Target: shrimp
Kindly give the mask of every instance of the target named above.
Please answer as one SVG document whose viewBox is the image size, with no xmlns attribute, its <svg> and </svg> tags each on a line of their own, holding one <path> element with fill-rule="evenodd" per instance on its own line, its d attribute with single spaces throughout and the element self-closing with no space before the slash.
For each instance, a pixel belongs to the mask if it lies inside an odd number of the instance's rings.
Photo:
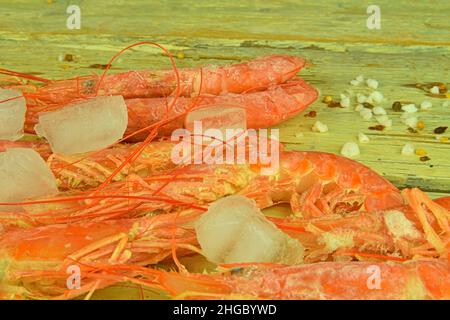
<svg viewBox="0 0 450 320">
<path fill-rule="evenodd" d="M 104 264 L 125 263 L 137 266 L 143 266 L 160 262 L 170 256 L 173 250 L 177 249 L 180 255 L 197 252 L 195 232 L 184 226 L 195 219 L 202 211 L 194 210 L 188 210 L 178 214 L 170 214 L 144 217 L 139 219 L 128 219 L 94 222 L 78 224 L 58 224 L 29 229 L 12 229 L 0 234 L 0 292 L 7 291 L 10 296 L 52 295 L 67 289 L 65 282 L 52 281 L 47 275 L 60 272 L 68 277 L 66 270 L 71 266 L 78 266 L 84 273 L 88 264 Z"/>
<path fill-rule="evenodd" d="M 421 258 L 448 258 L 450 243 L 450 229 L 449 225 L 450 215 L 450 202 L 445 206 L 441 206 L 442 200 L 433 201 L 418 189 L 404 189 L 403 194 L 407 205 L 382 211 L 349 213 L 345 217 L 333 215 L 310 219 L 286 218 L 288 219 L 274 218 L 270 219 L 283 231 L 300 241 L 308 250 L 305 261 L 314 262 L 332 259 L 337 260 L 350 259 L 355 256 L 358 260 L 377 259 L 399 261 Z"/>
<path fill-rule="evenodd" d="M 140 146 L 140 143 L 132 145 L 125 145 L 119 144 L 111 148 L 105 149 L 85 155 L 81 154 L 68 156 L 57 154 L 53 154 L 47 158 L 47 162 L 50 168 L 56 177 L 58 185 L 61 190 L 80 189 L 86 189 L 98 186 L 118 168 L 132 152 Z M 134 160 L 126 165 L 118 174 L 114 176 L 113 181 L 120 181 L 125 179 L 128 175 L 135 174 L 143 176 L 166 173 L 175 168 L 176 164 L 171 159 L 171 152 L 174 147 L 175 143 L 168 141 L 155 141 L 151 143 L 146 144 L 144 148 Z"/>
<path fill-rule="evenodd" d="M 90 190 L 64 193 L 49 199 L 35 199 L 19 203 L 4 203 L 0 205 L 14 205 L 23 207 L 23 212 L 8 212 L 0 213 L 0 221 L 8 225 L 12 223 L 17 225 L 34 226 L 55 223 L 73 223 L 82 221 L 116 219 L 120 217 L 138 217 L 157 210 L 167 212 L 181 207 L 202 206 L 228 195 L 240 194 L 255 200 L 259 208 L 266 208 L 279 203 L 290 203 L 293 213 L 304 218 L 333 214 L 344 215 L 349 212 L 363 210 L 370 211 L 395 207 L 403 203 L 399 190 L 386 180 L 373 171 L 358 162 L 332 154 L 317 152 L 280 151 L 280 166 L 269 174 L 262 171 L 263 166 L 246 163 L 242 164 L 194 164 L 177 167 L 167 173 L 158 175 L 140 176 L 134 173 L 127 176 L 124 180 L 109 183 L 100 190 Z"/>
<path fill-rule="evenodd" d="M 64 105 L 82 98 L 94 95 L 120 95 L 127 99 L 132 98 L 142 98 L 163 97 L 171 95 L 177 87 L 177 78 L 174 70 L 164 70 L 160 71 L 148 70 L 141 70 L 103 76 L 102 82 L 100 76 L 85 76 L 72 79 L 52 81 L 32 92 L 23 92 L 30 106 L 45 106 Z M 178 69 L 181 86 L 180 91 L 181 95 L 189 97 L 193 94 L 199 92 L 200 81 L 202 82 L 201 93 L 217 95 L 225 93 L 243 93 L 247 91 L 256 89 L 263 90 L 272 85 L 283 83 L 296 75 L 305 64 L 305 60 L 298 57 L 283 55 L 272 55 L 261 57 L 245 63 L 216 67 Z"/>
<path fill-rule="evenodd" d="M 259 208 L 266 208 L 279 203 L 289 203 L 294 214 L 305 218 L 314 217 L 335 213 L 342 214 L 354 211 L 363 210 L 370 211 L 394 207 L 402 204 L 402 199 L 399 190 L 388 181 L 369 168 L 362 164 L 347 158 L 324 152 L 300 151 L 281 151 L 279 168 L 273 175 L 257 175 L 240 194 L 255 199 Z"/>
<path fill-rule="evenodd" d="M 369 300 L 380 299 L 384 300 L 417 299 L 450 299 L 450 269 L 447 261 L 429 259 L 425 260 L 415 260 L 402 263 L 386 262 L 382 263 L 366 262 L 328 262 L 291 266 L 276 265 L 264 266 L 236 266 L 227 272 L 207 274 L 177 273 L 151 270 L 147 272 L 158 280 L 149 281 L 149 285 L 157 283 L 176 299 L 306 299 L 364 299 Z"/>
<path fill-rule="evenodd" d="M 8 292 L 33 297 L 37 295 L 59 294 L 58 298 L 69 298 L 125 280 L 151 286 L 156 283 L 174 294 L 173 287 L 181 279 L 181 284 L 187 292 L 178 292 L 179 297 L 228 298 L 217 293 L 211 294 L 211 290 L 217 290 L 215 282 L 219 276 L 215 274 L 208 275 L 211 287 L 205 287 L 204 295 L 194 294 L 198 287 L 196 283 L 202 276 L 191 274 L 174 275 L 139 267 L 157 263 L 170 256 L 171 251 L 174 258 L 195 252 L 202 254 L 199 248 L 193 225 L 205 209 L 185 210 L 180 214 L 171 214 L 140 218 L 75 224 L 53 225 L 25 230 L 21 229 L 14 229 L 3 234 L 0 241 L 0 248 L 3 248 L 3 261 L 8 263 L 2 284 L 9 284 Z M 406 228 L 404 233 L 399 235 L 398 220 L 387 217 L 400 210 L 396 209 L 380 213 L 371 214 L 365 213 L 351 214 L 343 218 L 327 217 L 306 220 L 301 224 L 290 221 L 289 229 L 283 220 L 272 219 L 279 228 L 288 233 L 294 224 L 298 230 L 301 225 L 314 236 L 321 227 L 321 237 L 317 236 L 313 245 L 311 238 L 297 237 L 308 253 L 309 262 L 315 261 L 312 256 L 317 254 L 317 247 L 325 242 L 335 246 L 328 254 L 340 256 L 339 250 L 350 248 L 336 246 L 346 242 L 338 238 L 342 231 L 355 233 L 352 241 L 363 244 L 364 249 L 370 250 L 375 248 L 383 250 L 392 242 L 403 242 L 403 248 L 409 242 L 417 247 L 409 249 L 409 253 L 415 251 L 413 261 L 433 256 L 433 242 L 425 231 L 424 237 L 415 235 L 419 232 L 414 226 Z M 339 263 L 318 264 L 325 267 L 325 269 L 310 264 L 295 270 L 292 266 L 293 273 L 301 272 L 305 279 L 311 276 L 317 277 L 320 269 L 326 274 L 331 273 L 335 281 L 342 276 L 333 273 L 359 267 L 353 262 Z M 82 289 L 68 292 L 56 279 L 68 276 L 63 271 L 69 264 L 82 266 L 85 284 Z M 410 197 L 419 198 L 418 206 L 426 205 L 433 209 L 434 227 L 441 225 L 442 214 L 448 213 L 414 189 L 404 192 L 407 201 L 412 201 Z M 316 299 L 318 292 L 312 287 L 305 286 L 300 292 L 293 292 L 295 299 Z M 362 252 L 353 253 L 359 260 L 386 258 L 384 256 L 371 253 L 366 255 Z M 44 277 L 52 292 L 44 291 L 38 282 Z M 373 272 L 374 266 L 395 266 L 379 262 L 362 262 L 368 264 Z M 396 299 L 410 297 L 414 294 L 425 294 L 421 289 L 417 292 L 409 292 L 410 296 L 392 296 Z M 241 291 L 234 291 L 229 298 L 242 298 Z M 232 273 L 240 270 L 247 264 L 235 264 Z M 152 278 L 156 272 L 158 277 L 149 282 L 141 280 L 141 276 Z M 267 265 L 273 268 L 289 268 L 284 266 L 264 263 L 255 265 Z M 256 296 L 260 298 L 290 298 L 287 296 Z M 356 298 L 350 296 L 334 297 L 325 295 L 321 298 Z M 350 281 L 350 277 L 343 273 L 343 281 Z M 406 259 L 392 257 L 393 261 L 401 262 Z M 378 273 L 383 277 L 389 277 L 389 267 L 387 273 Z M 405 216 L 413 209 L 404 207 Z M 26 286 L 12 289 L 19 282 Z M 173 253 L 174 247 L 180 249 L 175 257 Z M 369 295 L 361 299 L 375 299 Z M 399 237 L 387 241 L 386 237 Z M 446 260 L 446 254 L 442 254 L 442 261 Z M 330 239 L 332 232 L 335 240 Z M 420 207 L 414 207 L 419 213 Z M 430 254 L 421 254 L 427 250 Z M 139 281 L 132 277 L 139 276 Z M 426 298 L 420 295 L 416 298 Z M 427 241 L 431 246 L 426 247 Z M 322 236 L 328 232 L 328 236 Z"/>
<path fill-rule="evenodd" d="M 275 125 L 296 115 L 316 100 L 318 94 L 316 90 L 298 77 L 283 84 L 270 87 L 264 91 L 241 94 L 230 93 L 219 95 L 203 94 L 194 98 L 179 97 L 168 115 L 168 98 L 138 98 L 125 100 L 128 110 L 128 125 L 125 136 L 129 136 L 128 141 L 142 141 L 147 137 L 148 133 L 145 129 L 153 126 L 169 117 L 165 124 L 158 128 L 158 135 L 163 136 L 169 135 L 175 130 L 184 126 L 186 115 L 191 111 L 216 106 L 242 108 L 246 113 L 247 128 L 262 128 Z M 25 126 L 25 132 L 34 133 L 34 127 L 38 121 L 39 114 L 43 109 L 48 111 L 48 107 L 41 108 L 29 106 L 27 110 Z"/>
</svg>

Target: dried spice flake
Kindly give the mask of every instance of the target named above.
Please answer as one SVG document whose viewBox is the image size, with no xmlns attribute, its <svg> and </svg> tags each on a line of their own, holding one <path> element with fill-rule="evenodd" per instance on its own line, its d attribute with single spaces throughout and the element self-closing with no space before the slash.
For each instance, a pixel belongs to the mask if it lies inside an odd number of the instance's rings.
<svg viewBox="0 0 450 320">
<path fill-rule="evenodd" d="M 392 105 L 392 110 L 396 112 L 400 112 L 404 111 L 402 109 L 402 103 L 398 101 L 395 101 Z"/>
<path fill-rule="evenodd" d="M 343 108 L 340 102 L 332 101 L 328 103 L 328 107 L 333 108 Z"/>
<path fill-rule="evenodd" d="M 107 67 L 107 65 L 105 64 L 93 64 L 89 66 L 89 68 L 102 69 L 106 69 Z"/>
<path fill-rule="evenodd" d="M 444 133 L 447 129 L 449 127 L 445 126 L 440 126 L 442 127 L 438 127 L 434 129 L 434 133 L 436 134 L 440 134 Z"/>
<path fill-rule="evenodd" d="M 64 58 L 62 59 L 67 62 L 71 62 L 74 61 L 74 58 L 72 54 L 65 54 Z"/>
<path fill-rule="evenodd" d="M 373 130 L 382 131 L 386 128 L 385 127 L 384 125 L 377 125 L 373 126 L 371 126 L 367 129 Z"/>
<path fill-rule="evenodd" d="M 372 103 L 364 102 L 363 105 L 365 108 L 372 109 L 374 108 L 374 105 L 370 104 Z"/>
<path fill-rule="evenodd" d="M 423 156 L 418 159 L 421 159 L 419 160 L 423 162 L 431 160 L 428 156 Z"/>
<path fill-rule="evenodd" d="M 317 112 L 313 110 L 311 111 L 303 116 L 308 117 L 315 118 L 317 116 Z"/>
</svg>

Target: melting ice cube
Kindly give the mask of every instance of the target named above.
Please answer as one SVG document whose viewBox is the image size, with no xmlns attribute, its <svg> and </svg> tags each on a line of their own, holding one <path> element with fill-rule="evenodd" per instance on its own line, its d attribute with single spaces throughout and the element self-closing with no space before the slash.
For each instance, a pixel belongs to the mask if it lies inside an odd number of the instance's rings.
<svg viewBox="0 0 450 320">
<path fill-rule="evenodd" d="M 45 162 L 37 152 L 29 148 L 12 148 L 4 152 L 0 152 L 0 202 L 18 202 L 35 197 L 51 195 L 58 192 L 56 180 L 53 174 Z"/>
<path fill-rule="evenodd" d="M 9 140 L 15 141 L 21 138 L 23 134 L 23 129 L 25 118 L 26 107 L 26 103 L 25 99 L 20 91 L 16 90 L 4 89 L 0 89 L 0 139 Z"/>
<path fill-rule="evenodd" d="M 35 128 L 36 132 L 41 136 L 45 137 L 49 142 L 53 152 L 63 154 L 71 154 L 82 153 L 102 149 L 122 138 L 127 126 L 128 121 L 127 108 L 124 100 L 122 96 L 101 96 L 89 100 L 68 105 L 59 110 L 43 113 L 39 117 L 39 121 Z"/>
<path fill-rule="evenodd" d="M 197 238 L 204 254 L 208 260 L 217 263 L 269 262 L 276 263 L 295 264 L 303 262 L 303 247 L 301 243 L 280 231 L 274 224 L 266 219 L 253 200 L 239 195 L 233 195 L 219 200 L 211 204 L 207 212 L 201 216 L 196 225 Z"/>
</svg>

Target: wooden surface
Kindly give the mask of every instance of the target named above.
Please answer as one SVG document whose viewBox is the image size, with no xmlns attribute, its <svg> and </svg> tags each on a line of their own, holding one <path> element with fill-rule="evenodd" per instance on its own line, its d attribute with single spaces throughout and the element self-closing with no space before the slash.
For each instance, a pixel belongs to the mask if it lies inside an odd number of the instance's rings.
<svg viewBox="0 0 450 320">
<path fill-rule="evenodd" d="M 369 144 L 360 145 L 361 155 L 356 158 L 382 174 L 400 187 L 417 186 L 436 196 L 450 192 L 450 144 L 437 141 L 432 131 L 436 126 L 450 126 L 450 107 L 442 107 L 443 99 L 426 97 L 424 91 L 402 86 L 409 83 L 439 81 L 449 84 L 450 44 L 449 1 L 376 1 L 381 9 L 381 30 L 369 30 L 366 26 L 368 1 L 218 1 L 65 1 L 0 1 L 0 67 L 26 72 L 33 72 L 48 78 L 62 78 L 102 71 L 89 66 L 96 64 L 104 64 L 125 45 L 148 39 L 161 43 L 177 56 L 178 66 L 231 63 L 271 53 L 282 53 L 303 56 L 310 62 L 300 75 L 319 89 L 322 95 L 331 95 L 336 98 L 349 86 L 348 82 L 359 74 L 377 79 L 380 83 L 380 90 L 388 100 L 383 104 L 389 110 L 393 100 L 407 100 L 419 104 L 424 100 L 430 100 L 434 106 L 432 110 L 419 113 L 419 117 L 425 124 L 425 129 L 416 134 L 409 133 L 405 125 L 400 122 L 398 113 L 391 116 L 394 126 L 382 132 L 367 130 L 375 121 L 365 122 L 351 109 L 329 109 L 319 100 L 307 110 L 317 110 L 317 119 L 306 118 L 302 114 L 280 125 L 281 139 L 289 150 L 317 150 L 338 153 L 343 143 L 356 140 L 358 132 L 365 132 L 371 139 Z M 169 60 L 156 48 L 145 46 L 125 53 L 113 67 L 111 73 L 132 69 L 170 67 Z M 81 9 L 81 30 L 66 29 L 67 9 L 68 4 L 78 4 Z M 421 162 L 418 156 L 401 156 L 400 149 L 407 141 L 427 151 L 431 161 Z M 311 132 L 311 126 L 318 119 L 329 126 L 329 132 L 324 134 Z M 60 61 L 60 57 L 68 54 L 74 55 L 74 62 Z"/>
</svg>

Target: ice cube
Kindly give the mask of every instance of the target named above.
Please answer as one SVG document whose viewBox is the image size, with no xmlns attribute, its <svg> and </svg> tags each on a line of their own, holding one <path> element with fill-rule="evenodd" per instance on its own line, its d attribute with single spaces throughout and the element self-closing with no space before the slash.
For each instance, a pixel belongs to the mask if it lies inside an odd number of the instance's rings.
<svg viewBox="0 0 450 320">
<path fill-rule="evenodd" d="M 195 135 L 204 135 L 203 143 L 208 143 L 212 140 L 225 141 L 230 140 L 239 135 L 247 129 L 246 122 L 246 112 L 243 108 L 224 106 L 210 106 L 208 107 L 204 107 L 194 110 L 187 114 L 184 124 L 185 128 Z M 213 138 L 209 138 L 212 132 Z"/>
<path fill-rule="evenodd" d="M 13 148 L 0 153 L 0 202 L 17 202 L 36 197 L 52 195 L 58 192 L 56 180 L 53 174 L 45 162 L 37 152 L 29 148 Z"/>
<path fill-rule="evenodd" d="M 2 101 L 0 104 L 0 139 L 14 141 L 20 139 L 23 135 L 23 130 L 25 118 L 26 108 L 26 102 L 21 92 L 17 90 L 3 89 L 0 88 L 0 101 Z"/>
<path fill-rule="evenodd" d="M 268 221 L 252 200 L 240 195 L 233 195 L 219 200 L 211 204 L 207 212 L 201 216 L 196 225 L 197 238 L 204 254 L 209 261 L 217 263 L 266 262 L 292 264 L 301 263 L 303 259 L 303 248 L 301 244 L 279 230 L 272 222 Z"/>
<path fill-rule="evenodd" d="M 128 118 L 126 105 L 122 96 L 101 96 L 85 101 L 68 105 L 58 110 L 40 114 L 38 123 L 35 127 L 36 132 L 41 136 L 46 138 L 49 142 L 53 152 L 63 154 L 71 154 L 82 153 L 102 149 L 112 144 L 122 138 L 127 126 Z"/>
</svg>

